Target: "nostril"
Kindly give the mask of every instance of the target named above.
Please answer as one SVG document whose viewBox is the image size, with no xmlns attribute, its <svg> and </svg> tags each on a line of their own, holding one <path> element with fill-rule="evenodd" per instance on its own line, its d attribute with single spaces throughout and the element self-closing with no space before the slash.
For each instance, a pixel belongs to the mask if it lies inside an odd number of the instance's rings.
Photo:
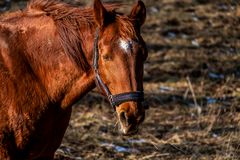
<svg viewBox="0 0 240 160">
<path fill-rule="evenodd" d="M 127 121 L 127 116 L 125 112 L 121 112 L 119 116 L 120 117 L 120 121 L 126 125 Z"/>
</svg>

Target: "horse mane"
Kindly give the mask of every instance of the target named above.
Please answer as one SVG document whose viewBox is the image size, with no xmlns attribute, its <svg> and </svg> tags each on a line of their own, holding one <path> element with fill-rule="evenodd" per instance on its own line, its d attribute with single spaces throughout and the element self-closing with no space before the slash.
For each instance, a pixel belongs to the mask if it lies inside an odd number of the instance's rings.
<svg viewBox="0 0 240 160">
<path fill-rule="evenodd" d="M 31 0 L 28 5 L 27 9 L 30 10 L 34 9 L 35 10 L 39 10 L 45 12 L 47 16 L 51 16 L 54 21 L 58 32 L 60 36 L 60 41 L 66 53 L 85 71 L 89 69 L 89 65 L 84 54 L 84 46 L 81 45 L 84 40 L 82 38 L 83 32 L 86 28 L 95 29 L 96 27 L 94 16 L 94 12 L 92 7 L 78 7 L 62 2 L 58 0 Z M 112 3 L 108 4 L 104 4 L 105 8 L 116 18 L 114 18 L 119 24 L 119 31 L 122 38 L 128 37 L 132 35 L 132 37 L 136 38 L 136 35 L 132 21 L 128 16 L 125 16 L 116 12 L 116 8 L 117 9 L 124 4 L 118 3 Z"/>
</svg>

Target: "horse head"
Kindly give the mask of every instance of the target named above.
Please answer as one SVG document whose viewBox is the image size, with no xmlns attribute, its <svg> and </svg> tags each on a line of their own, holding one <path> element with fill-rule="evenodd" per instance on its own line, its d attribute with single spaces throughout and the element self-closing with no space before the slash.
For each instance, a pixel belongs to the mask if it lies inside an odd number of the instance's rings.
<svg viewBox="0 0 240 160">
<path fill-rule="evenodd" d="M 99 87 L 108 98 L 111 104 L 116 111 L 121 130 L 125 134 L 131 134 L 136 132 L 140 123 L 144 120 L 145 114 L 145 110 L 142 104 L 144 99 L 143 84 L 143 72 L 144 62 L 148 55 L 145 42 L 141 36 L 140 31 L 141 27 L 144 23 L 146 18 L 146 9 L 144 4 L 142 1 L 138 1 L 136 5 L 132 9 L 131 13 L 128 15 L 118 13 L 114 10 L 110 11 L 106 9 L 100 0 L 94 0 L 94 15 L 97 28 L 94 49 L 94 60 L 93 64 L 95 72 L 96 82 Z"/>
</svg>

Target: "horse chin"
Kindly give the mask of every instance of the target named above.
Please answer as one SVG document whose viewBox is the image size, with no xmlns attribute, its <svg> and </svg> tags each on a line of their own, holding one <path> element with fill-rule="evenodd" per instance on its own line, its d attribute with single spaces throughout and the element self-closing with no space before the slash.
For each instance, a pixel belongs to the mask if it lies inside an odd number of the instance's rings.
<svg viewBox="0 0 240 160">
<path fill-rule="evenodd" d="M 122 134 L 122 135 L 126 136 L 130 136 L 134 135 L 138 133 L 138 125 L 129 125 L 127 126 L 120 122 L 120 131 Z"/>
</svg>

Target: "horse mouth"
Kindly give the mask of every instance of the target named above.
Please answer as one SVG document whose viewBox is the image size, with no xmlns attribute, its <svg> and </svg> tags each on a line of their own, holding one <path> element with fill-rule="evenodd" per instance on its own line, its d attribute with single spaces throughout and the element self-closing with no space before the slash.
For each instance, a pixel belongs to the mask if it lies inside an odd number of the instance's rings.
<svg viewBox="0 0 240 160">
<path fill-rule="evenodd" d="M 126 127 L 126 125 L 120 122 L 120 129 L 121 133 L 125 136 L 131 136 L 137 134 L 139 130 L 138 129 L 138 125 L 132 125 L 134 124 L 128 125 Z"/>
</svg>

